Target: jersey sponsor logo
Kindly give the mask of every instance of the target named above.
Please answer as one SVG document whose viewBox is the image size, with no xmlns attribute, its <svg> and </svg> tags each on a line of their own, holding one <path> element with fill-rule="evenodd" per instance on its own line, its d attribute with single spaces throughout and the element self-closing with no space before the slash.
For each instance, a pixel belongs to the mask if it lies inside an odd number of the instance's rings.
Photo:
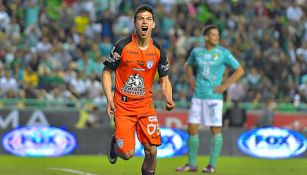
<svg viewBox="0 0 307 175">
<path fill-rule="evenodd" d="M 204 58 L 206 59 L 210 59 L 211 57 L 211 55 L 209 54 L 204 54 Z"/>
<path fill-rule="evenodd" d="M 266 127 L 260 128 L 250 130 L 244 133 L 239 137 L 238 141 L 238 145 L 241 151 L 251 156 L 255 157 L 271 159 L 277 159 L 288 158 L 300 155 L 304 153 L 307 147 L 307 141 L 305 137 L 301 134 L 295 131 L 287 129 L 275 127 Z"/>
<path fill-rule="evenodd" d="M 142 77 L 138 74 L 133 74 L 135 75 L 130 75 L 124 85 L 121 89 L 121 91 L 126 93 L 134 95 L 138 95 L 143 96 L 145 93 L 144 78 Z"/>
<path fill-rule="evenodd" d="M 122 96 L 121 101 L 126 102 L 128 101 L 128 97 L 126 96 Z"/>
<path fill-rule="evenodd" d="M 12 130 L 7 133 L 3 136 L 2 141 L 3 148 L 12 154 L 19 156 L 34 157 L 55 157 L 65 155 L 70 153 L 77 147 L 77 142 L 75 136 L 69 132 L 65 130 L 58 128 L 54 127 L 36 126 L 31 127 L 23 127 Z"/>
<path fill-rule="evenodd" d="M 144 55 L 149 56 L 158 56 L 158 54 L 156 53 L 147 53 Z"/>
<path fill-rule="evenodd" d="M 140 52 L 129 50 L 127 52 L 128 54 L 132 54 L 136 55 Z"/>
<path fill-rule="evenodd" d="M 158 121 L 157 116 L 150 116 L 148 117 L 149 121 L 150 122 L 157 122 Z"/>
<path fill-rule="evenodd" d="M 163 71 L 167 71 L 169 69 L 169 65 L 168 64 L 166 65 L 161 65 L 161 67 Z"/>
<path fill-rule="evenodd" d="M 209 104 L 208 107 L 211 108 L 212 108 L 218 105 L 218 103 L 211 103 L 213 104 Z"/>
<path fill-rule="evenodd" d="M 153 67 L 154 63 L 154 61 L 152 60 L 148 60 L 147 63 L 147 68 L 150 69 Z"/>
<path fill-rule="evenodd" d="M 149 135 L 153 135 L 155 133 L 158 135 L 160 135 L 160 125 L 155 123 L 151 123 L 147 125 L 147 131 Z"/>
<path fill-rule="evenodd" d="M 137 60 L 137 64 L 142 67 L 146 66 L 145 65 L 145 61 L 141 60 Z"/>
<path fill-rule="evenodd" d="M 141 68 L 133 68 L 134 71 L 145 71 L 145 69 Z"/>
<path fill-rule="evenodd" d="M 150 123 L 152 124 L 148 124 L 147 127 L 147 131 L 149 135 L 152 135 L 156 130 L 156 124 Z"/>
<path fill-rule="evenodd" d="M 128 64 L 134 62 L 133 60 L 126 60 L 125 63 Z"/>
</svg>

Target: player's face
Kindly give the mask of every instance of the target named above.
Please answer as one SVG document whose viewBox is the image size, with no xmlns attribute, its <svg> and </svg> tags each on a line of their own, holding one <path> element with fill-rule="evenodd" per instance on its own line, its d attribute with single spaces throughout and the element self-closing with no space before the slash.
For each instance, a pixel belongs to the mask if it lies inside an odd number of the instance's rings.
<svg viewBox="0 0 307 175">
<path fill-rule="evenodd" d="M 135 27 L 137 35 L 142 38 L 147 38 L 151 36 L 151 32 L 154 27 L 155 27 L 155 23 L 152 14 L 149 12 L 145 11 L 145 12 L 138 13 L 136 17 L 135 23 Z"/>
<path fill-rule="evenodd" d="M 205 37 L 207 43 L 212 45 L 216 45 L 219 44 L 220 37 L 219 36 L 219 31 L 216 29 L 211 29 L 207 35 Z"/>
</svg>

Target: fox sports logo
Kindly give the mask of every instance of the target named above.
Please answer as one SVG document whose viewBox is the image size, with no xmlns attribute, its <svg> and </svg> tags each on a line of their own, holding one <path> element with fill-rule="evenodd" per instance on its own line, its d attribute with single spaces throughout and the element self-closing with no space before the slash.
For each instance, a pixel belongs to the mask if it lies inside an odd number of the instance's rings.
<svg viewBox="0 0 307 175">
<path fill-rule="evenodd" d="M 12 130 L 5 134 L 2 140 L 2 144 L 5 150 L 12 154 L 19 156 L 34 157 L 54 157 L 63 155 L 68 154 L 74 150 L 76 146 L 76 138 L 72 134 L 67 131 L 63 130 L 59 128 L 51 127 L 23 127 Z"/>
<path fill-rule="evenodd" d="M 188 134 L 185 132 L 177 129 L 165 128 L 160 128 L 161 136 L 161 144 L 157 149 L 157 157 L 162 158 L 166 157 L 170 157 L 182 155 L 187 153 L 187 144 Z M 136 140 L 135 155 L 138 156 L 144 156 L 143 146 L 141 144 L 138 140 L 136 135 Z"/>
<path fill-rule="evenodd" d="M 307 142 L 304 136 L 297 132 L 287 129 L 280 128 L 274 127 L 266 127 L 264 128 L 254 129 L 246 132 L 241 135 L 238 141 L 238 145 L 240 150 L 245 153 L 251 156 L 256 157 L 270 159 L 277 159 L 288 158 L 298 156 L 305 152 L 307 146 Z"/>
</svg>

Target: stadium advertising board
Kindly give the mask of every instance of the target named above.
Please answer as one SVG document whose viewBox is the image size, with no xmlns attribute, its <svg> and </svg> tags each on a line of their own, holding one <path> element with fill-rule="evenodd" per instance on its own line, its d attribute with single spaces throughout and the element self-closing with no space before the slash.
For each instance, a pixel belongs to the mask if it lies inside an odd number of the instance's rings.
<svg viewBox="0 0 307 175">
<path fill-rule="evenodd" d="M 274 116 L 274 126 L 290 128 L 294 130 L 302 130 L 307 129 L 307 114 L 305 113 L 276 113 Z M 186 128 L 188 124 L 188 111 L 179 111 L 164 112 L 160 111 L 157 115 L 158 115 L 160 125 L 164 127 L 179 128 Z M 261 113 L 257 112 L 249 112 L 247 115 L 246 127 L 249 128 L 253 128 L 258 122 Z"/>
<path fill-rule="evenodd" d="M 15 110 L 0 110 L 0 129 L 13 129 L 22 126 L 46 126 L 69 127 L 74 127 L 78 121 L 80 114 L 79 116 L 79 111 L 65 111 L 51 110 L 45 111 L 37 109 L 35 110 L 19 110 L 13 109 Z"/>
<path fill-rule="evenodd" d="M 305 137 L 301 134 L 297 132 L 292 130 L 275 127 L 265 127 L 263 128 L 253 129 L 243 133 L 238 140 L 238 146 L 241 151 L 246 154 L 253 157 L 263 158 L 270 159 L 277 159 L 288 158 L 298 156 L 304 153 L 307 147 L 307 141 Z"/>
<path fill-rule="evenodd" d="M 161 139 L 162 143 L 158 148 L 158 150 L 157 157 L 162 158 L 166 157 L 170 157 L 182 155 L 187 153 L 187 144 L 188 134 L 185 132 L 177 129 L 167 128 L 160 128 L 161 134 Z M 138 156 L 144 156 L 143 146 L 141 144 L 138 140 L 136 135 L 136 140 L 135 155 Z"/>
<path fill-rule="evenodd" d="M 67 131 L 59 128 L 53 127 L 38 127 L 32 126 L 34 127 L 24 127 L 15 129 L 10 131 L 3 136 L 2 141 L 3 148 L 10 153 L 14 155 L 28 157 L 55 157 L 65 155 L 70 153 L 77 147 L 77 142 L 75 136 Z"/>
<path fill-rule="evenodd" d="M 70 128 L 76 127 L 79 123 L 83 121 L 84 117 L 82 112 L 77 110 L 73 111 L 47 110 L 47 111 L 36 109 L 38 110 L 0 110 L 0 129 L 13 129 L 22 126 L 31 126 L 35 125 L 48 126 L 52 126 Z M 307 129 L 307 117 L 306 113 L 277 113 L 274 117 L 274 126 L 281 127 L 291 128 L 294 130 L 300 130 Z M 161 127 L 176 128 L 182 129 L 187 127 L 188 111 L 178 111 L 164 112 L 161 111 L 157 113 L 159 121 Z M 252 112 L 254 113 L 248 113 L 247 118 L 246 127 L 251 128 L 255 126 L 257 122 L 257 118 L 261 114 Z M 109 121 L 109 119 L 105 113 L 101 112 L 99 115 L 103 121 Z M 109 127 L 108 122 L 103 122 L 104 127 Z"/>
</svg>

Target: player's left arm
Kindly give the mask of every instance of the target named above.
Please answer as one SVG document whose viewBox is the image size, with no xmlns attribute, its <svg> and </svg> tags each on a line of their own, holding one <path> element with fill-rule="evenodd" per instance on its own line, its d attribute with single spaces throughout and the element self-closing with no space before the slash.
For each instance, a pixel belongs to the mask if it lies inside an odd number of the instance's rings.
<svg viewBox="0 0 307 175">
<path fill-rule="evenodd" d="M 217 93 L 222 93 L 229 88 L 229 86 L 241 78 L 244 74 L 244 70 L 242 66 L 240 64 L 232 54 L 231 52 L 226 49 L 224 50 L 225 58 L 225 64 L 233 69 L 235 69 L 234 73 L 225 81 L 219 86 L 214 89 L 214 92 Z"/>
<path fill-rule="evenodd" d="M 230 85 L 240 79 L 244 74 L 244 70 L 242 66 L 240 65 L 228 79 L 219 86 L 215 88 L 214 92 L 217 93 L 222 93 L 229 88 Z"/>
<path fill-rule="evenodd" d="M 170 111 L 171 110 L 175 107 L 175 104 L 172 97 L 172 86 L 168 77 L 169 76 L 163 76 L 165 77 L 160 77 L 160 82 L 162 95 L 166 102 L 166 110 Z"/>
<path fill-rule="evenodd" d="M 162 95 L 164 99 L 166 102 L 166 110 L 170 111 L 171 110 L 175 107 L 175 104 L 173 100 L 172 93 L 172 86 L 168 76 L 169 64 L 167 56 L 165 51 L 163 50 L 165 49 L 160 48 L 160 59 L 158 65 L 159 82 L 160 81 Z"/>
</svg>

